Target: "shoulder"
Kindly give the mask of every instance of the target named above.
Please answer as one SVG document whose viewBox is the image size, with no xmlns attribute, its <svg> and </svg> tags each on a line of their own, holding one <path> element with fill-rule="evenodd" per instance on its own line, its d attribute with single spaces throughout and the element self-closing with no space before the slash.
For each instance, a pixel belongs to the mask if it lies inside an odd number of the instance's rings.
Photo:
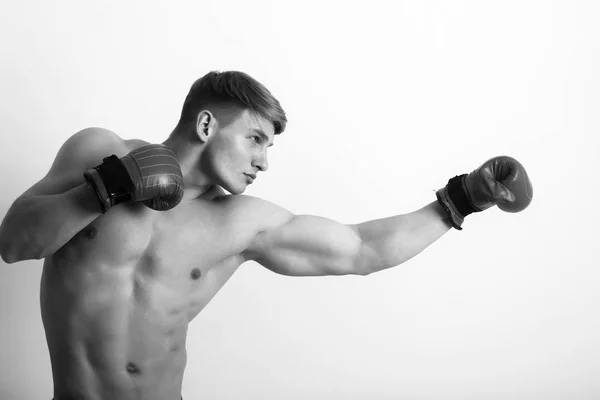
<svg viewBox="0 0 600 400">
<path fill-rule="evenodd" d="M 113 154 L 122 155 L 127 153 L 125 141 L 113 132 L 102 128 L 87 128 L 77 132 L 69 137 L 61 146 L 57 153 L 47 174 L 38 182 L 21 195 L 21 197 L 44 194 L 53 194 L 68 190 L 83 182 L 83 173 L 86 169 L 91 168 L 101 163 L 103 158 Z"/>
<path fill-rule="evenodd" d="M 88 127 L 77 132 L 67 139 L 61 147 L 56 157 L 55 164 L 67 161 L 72 164 L 78 162 L 88 168 L 96 165 L 101 162 L 103 158 L 113 154 L 122 157 L 134 149 L 149 143 L 139 139 L 124 139 L 114 132 L 107 129 L 96 127 Z"/>
<path fill-rule="evenodd" d="M 115 133 L 109 130 L 95 127 L 91 127 L 78 131 L 66 140 L 59 150 L 56 157 L 55 164 L 60 163 L 67 160 L 71 162 L 83 161 L 91 159 L 98 160 L 94 156 L 116 151 L 120 150 L 125 148 L 125 141 Z"/>
<path fill-rule="evenodd" d="M 114 146 L 119 145 L 125 145 L 125 140 L 123 139 L 114 132 L 107 129 L 96 127 L 90 127 L 78 131 L 66 140 L 65 145 L 72 147 L 85 147 L 102 146 L 102 147 L 110 145 Z"/>
<path fill-rule="evenodd" d="M 225 211 L 225 218 L 230 229 L 234 230 L 233 234 L 242 238 L 241 254 L 244 259 L 251 260 L 264 241 L 265 237 L 271 237 L 279 232 L 279 228 L 284 226 L 294 219 L 294 214 L 288 210 L 269 201 L 256 197 L 245 195 L 224 195 L 215 200 L 223 206 L 222 210 Z"/>
<path fill-rule="evenodd" d="M 76 133 L 67 140 L 67 142 L 77 143 L 89 148 L 102 147 L 110 147 L 118 149 L 132 150 L 150 143 L 141 139 L 124 139 L 114 132 L 105 128 L 95 127 L 90 127 L 81 130 Z"/>
<path fill-rule="evenodd" d="M 280 226 L 291 220 L 295 216 L 292 212 L 278 205 L 264 199 L 247 195 L 232 195 L 226 194 L 223 190 L 223 195 L 214 198 L 214 203 L 219 204 L 231 219 L 236 223 L 250 228 L 253 233 L 257 234 Z"/>
<path fill-rule="evenodd" d="M 66 166 L 70 169 L 75 169 L 80 170 L 84 168 L 90 168 L 102 162 L 103 158 L 114 154 L 120 157 L 128 153 L 130 150 L 126 141 L 115 133 L 109 130 L 95 127 L 91 127 L 79 131 L 66 140 L 60 149 L 56 157 L 55 162 L 52 168 L 57 167 L 61 169 Z"/>
</svg>

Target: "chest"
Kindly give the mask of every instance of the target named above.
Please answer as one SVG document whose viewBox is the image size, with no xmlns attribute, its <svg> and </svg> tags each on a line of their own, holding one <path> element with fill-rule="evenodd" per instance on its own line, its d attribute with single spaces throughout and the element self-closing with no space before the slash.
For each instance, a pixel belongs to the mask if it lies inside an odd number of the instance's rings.
<svg viewBox="0 0 600 400">
<path fill-rule="evenodd" d="M 110 266 L 114 268 L 135 267 L 139 272 L 152 276 L 190 274 L 194 279 L 195 275 L 205 275 L 210 269 L 223 264 L 229 265 L 238 259 L 252 237 L 252 229 L 240 223 L 217 205 L 198 203 L 180 205 L 172 210 L 161 212 L 151 210 L 140 204 L 115 207 L 79 232 L 61 251 L 59 258 L 77 260 L 77 264 Z"/>
</svg>

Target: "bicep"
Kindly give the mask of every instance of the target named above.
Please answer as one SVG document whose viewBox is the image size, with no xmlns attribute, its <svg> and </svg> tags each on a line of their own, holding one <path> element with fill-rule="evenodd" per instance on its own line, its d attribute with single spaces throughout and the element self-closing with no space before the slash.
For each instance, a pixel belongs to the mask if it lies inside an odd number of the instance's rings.
<svg viewBox="0 0 600 400">
<path fill-rule="evenodd" d="M 87 128 L 72 135 L 60 148 L 47 174 L 40 180 L 24 192 L 19 199 L 35 196 L 61 194 L 84 182 L 83 174 L 85 170 L 99 164 L 104 156 L 108 156 L 110 151 L 114 151 L 120 139 L 117 135 L 110 131 L 99 128 Z"/>
<path fill-rule="evenodd" d="M 273 271 L 280 274 L 294 276 L 313 276 L 359 274 L 356 261 L 361 250 L 362 242 L 356 230 L 351 227 L 326 218 L 306 215 L 290 215 L 284 223 L 260 233 L 254 240 L 250 253 L 253 260 Z"/>
</svg>

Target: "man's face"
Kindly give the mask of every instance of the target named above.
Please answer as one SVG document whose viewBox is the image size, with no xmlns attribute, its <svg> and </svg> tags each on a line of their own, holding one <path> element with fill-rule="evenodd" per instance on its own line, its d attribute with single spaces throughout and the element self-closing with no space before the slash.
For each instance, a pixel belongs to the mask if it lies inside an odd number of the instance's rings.
<svg viewBox="0 0 600 400">
<path fill-rule="evenodd" d="M 217 122 L 207 141 L 207 146 L 202 159 L 202 166 L 213 182 L 233 194 L 240 194 L 244 192 L 247 186 L 253 182 L 259 172 L 268 170 L 267 149 L 273 144 L 274 136 L 274 128 L 271 122 L 251 112 L 244 110 L 222 115 L 216 118 Z"/>
</svg>

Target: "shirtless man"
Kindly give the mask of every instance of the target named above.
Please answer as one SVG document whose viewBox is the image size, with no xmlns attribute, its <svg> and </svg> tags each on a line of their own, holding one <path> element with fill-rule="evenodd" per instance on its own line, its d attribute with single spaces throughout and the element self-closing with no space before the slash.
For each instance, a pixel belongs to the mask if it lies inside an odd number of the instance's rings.
<svg viewBox="0 0 600 400">
<path fill-rule="evenodd" d="M 286 116 L 279 103 L 264 86 L 242 72 L 211 72 L 194 83 L 185 101 L 179 123 L 163 144 L 150 144 L 140 140 L 125 140 L 105 129 L 89 128 L 72 135 L 61 147 L 47 175 L 16 199 L 0 226 L 0 254 L 7 264 L 30 259 L 44 259 L 41 287 L 41 310 L 52 366 L 55 400 L 80 399 L 91 400 L 180 399 L 186 356 L 185 342 L 189 322 L 202 310 L 244 261 L 252 260 L 277 273 L 292 276 L 365 275 L 401 264 L 419 253 L 453 227 L 460 229 L 465 215 L 496 205 L 512 213 L 525 209 L 531 200 L 531 184 L 521 164 L 509 157 L 495 157 L 471 173 L 452 178 L 431 203 L 414 212 L 354 225 L 345 225 L 317 216 L 295 215 L 267 201 L 240 194 L 268 167 L 267 152 L 275 136 L 285 130 Z"/>
</svg>

